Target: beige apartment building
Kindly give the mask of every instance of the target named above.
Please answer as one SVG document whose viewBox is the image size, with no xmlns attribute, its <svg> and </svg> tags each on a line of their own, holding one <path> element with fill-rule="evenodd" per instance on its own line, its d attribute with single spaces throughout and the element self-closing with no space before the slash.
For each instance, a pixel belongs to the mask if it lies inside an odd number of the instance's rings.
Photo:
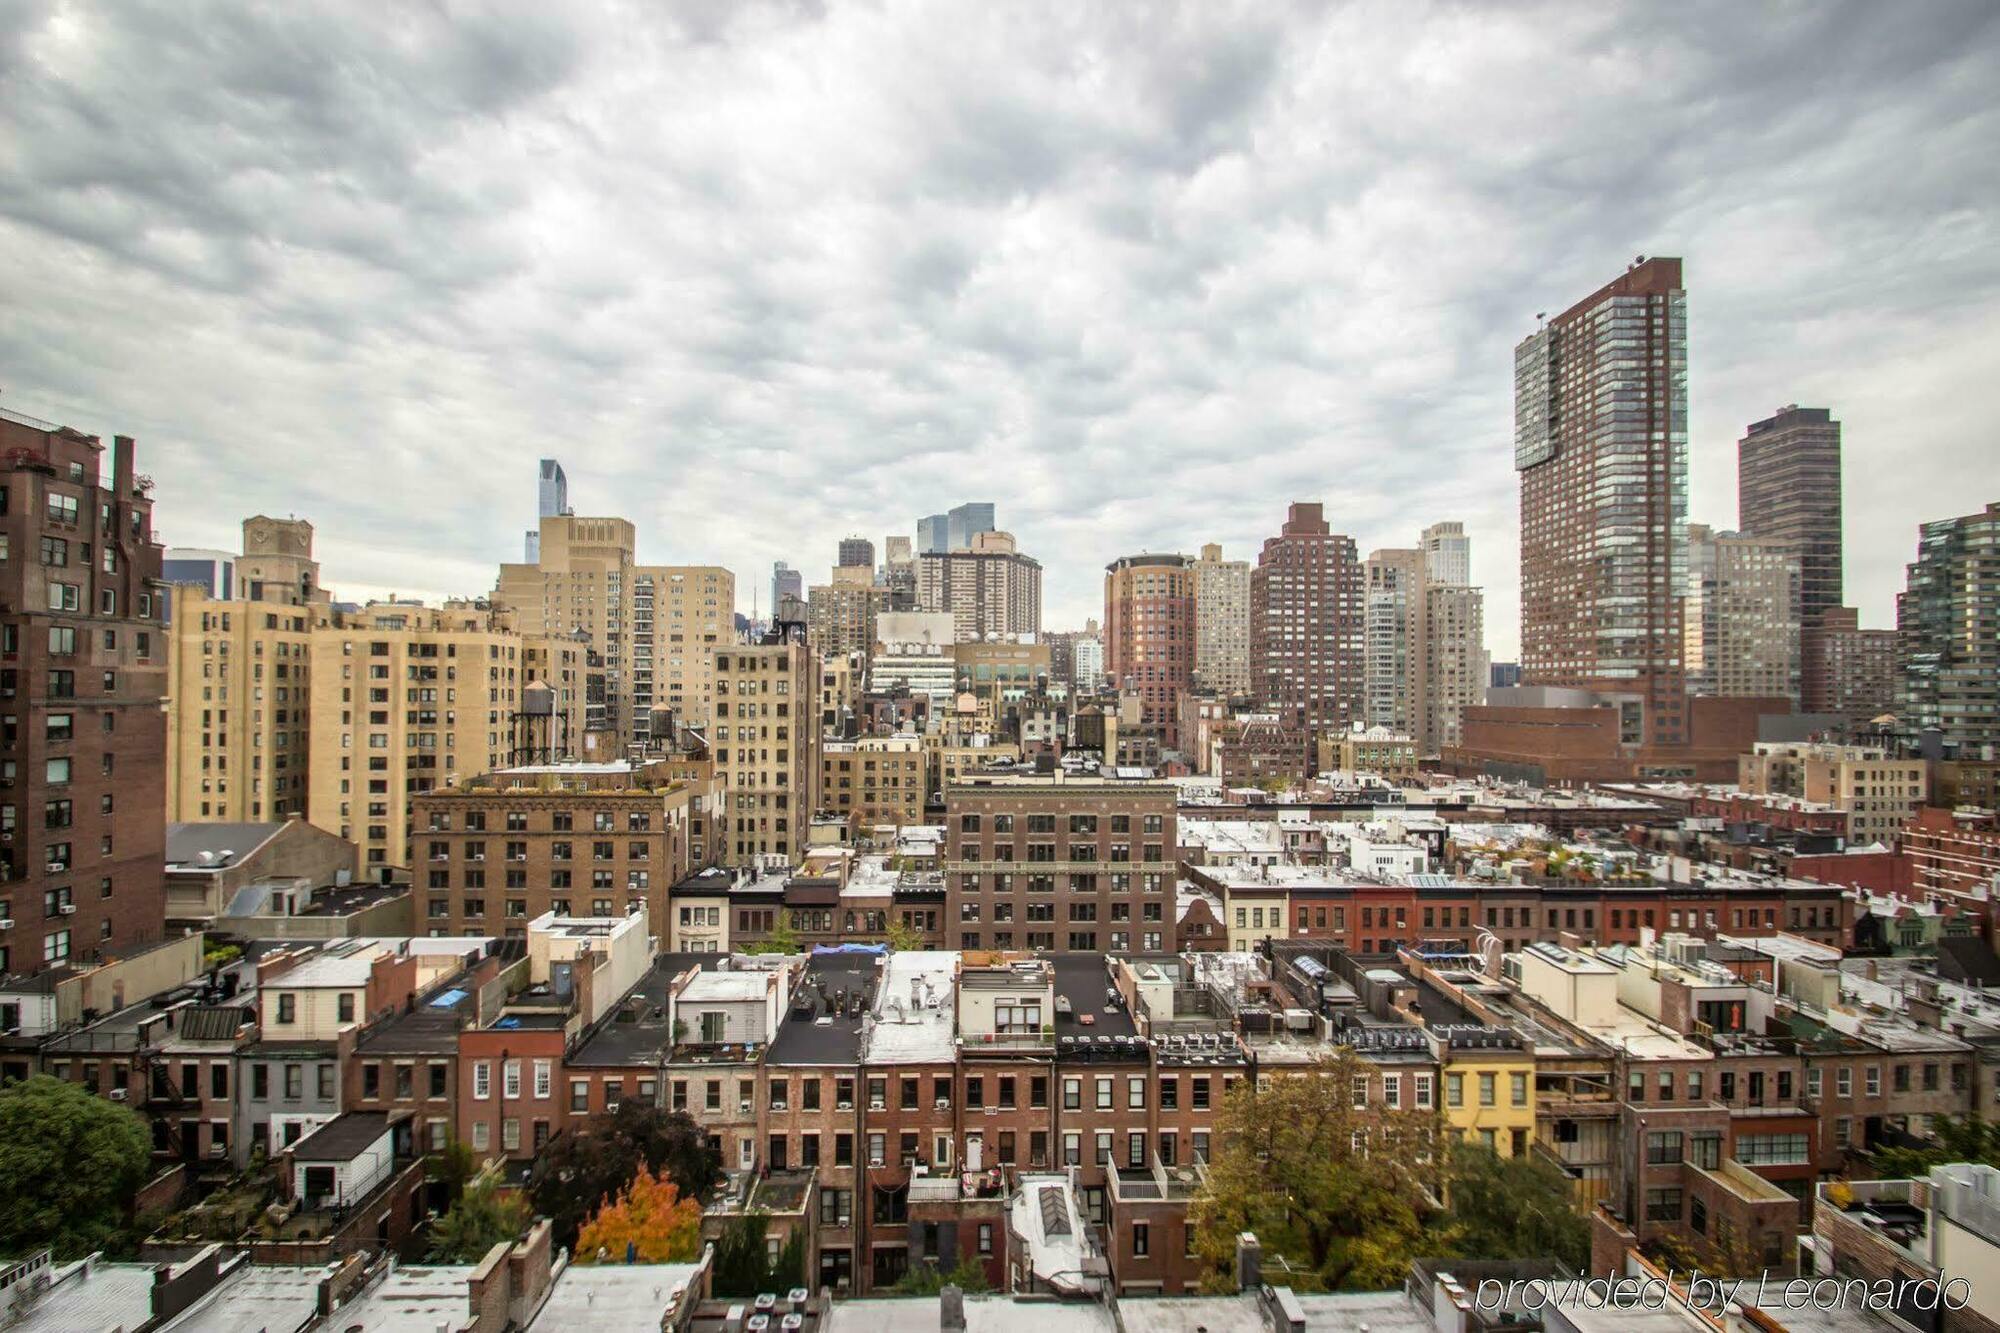
<svg viewBox="0 0 2000 1333">
<path fill-rule="evenodd" d="M 602 710 L 593 704 L 585 717 L 589 730 L 609 732 L 620 744 L 650 730 L 653 709 L 670 708 L 680 720 L 700 727 L 713 719 L 713 681 L 709 671 L 715 648 L 734 641 L 734 577 L 725 569 L 706 566 L 653 566 L 637 564 L 635 527 L 624 518 L 563 514 L 540 519 L 538 562 L 501 564 L 494 601 L 513 612 L 522 632 L 532 637 L 580 637 L 599 658 L 604 679 Z"/>
<path fill-rule="evenodd" d="M 797 864 L 804 856 L 820 773 L 820 731 L 816 715 L 817 661 L 804 642 L 788 639 L 778 642 L 720 648 L 714 654 L 717 717 L 710 738 L 724 803 L 716 860 L 726 865 Z"/>
<path fill-rule="evenodd" d="M 1246 560 L 1224 561 L 1220 544 L 1203 545 L 1200 557 L 1193 565 L 1195 601 L 1195 685 L 1226 699 L 1250 694 L 1249 628 L 1250 624 L 1250 563 Z"/>
<path fill-rule="evenodd" d="M 310 632 L 334 614 L 313 554 L 314 529 L 308 521 L 257 515 L 244 520 L 233 597 L 218 599 L 196 585 L 179 585 L 173 593 L 175 615 L 168 629 L 166 812 L 169 822 L 268 822 L 306 811 Z"/>
<path fill-rule="evenodd" d="M 639 566 L 635 568 L 631 655 L 635 727 L 646 728 L 654 710 L 670 710 L 679 722 L 706 728 L 714 717 L 714 648 L 735 642 L 733 573 L 716 566 Z"/>
<path fill-rule="evenodd" d="M 1484 704 L 1491 662 L 1484 641 L 1483 590 L 1475 586 L 1429 582 L 1423 590 L 1419 743 L 1427 755 L 1461 744 L 1464 709 Z"/>
<path fill-rule="evenodd" d="M 971 535 L 969 548 L 926 552 L 916 556 L 917 576 L 916 601 L 919 610 L 951 613 L 956 637 L 959 642 L 1039 634 L 1041 627 L 1042 565 L 1019 550 L 1012 534 L 989 531 Z"/>
<path fill-rule="evenodd" d="M 169 822 L 273 822 L 306 810 L 310 717 L 310 650 L 313 630 L 330 619 L 330 608 L 212 597 L 190 584 L 174 589 L 175 614 L 168 636 L 166 816 Z"/>
<path fill-rule="evenodd" d="M 807 599 L 808 642 L 813 651 L 825 659 L 843 658 L 852 653 L 870 654 L 877 639 L 877 619 L 888 607 L 888 588 L 874 585 L 872 567 L 846 566 L 833 569 L 831 583 L 810 587 Z"/>
<path fill-rule="evenodd" d="M 913 734 L 823 742 L 821 800 L 823 810 L 861 829 L 889 824 L 898 827 L 923 824 L 926 792 L 926 758 L 923 738 Z"/>
<path fill-rule="evenodd" d="M 307 814 L 316 825 L 359 844 L 365 870 L 409 866 L 412 797 L 512 763 L 516 756 L 547 749 L 537 729 L 575 736 L 582 728 L 580 693 L 566 702 L 526 689 L 537 677 L 529 662 L 576 680 L 583 671 L 584 644 L 521 634 L 509 614 L 481 604 L 451 603 L 440 609 L 404 603 L 376 603 L 312 631 L 309 662 L 311 681 Z"/>
<path fill-rule="evenodd" d="M 1685 660 L 1689 693 L 1739 697 L 1801 697 L 1801 555 L 1797 543 L 1745 537 L 1733 532 L 1718 533 L 1701 523 L 1688 525 L 1689 590 L 1684 605 Z"/>
<path fill-rule="evenodd" d="M 1879 747 L 1761 742 L 1739 760 L 1739 786 L 1748 793 L 1794 796 L 1837 808 L 1848 813 L 1850 843 L 1898 842 L 1907 824 L 1924 802 L 1927 777 L 1925 761 L 1892 759 Z"/>
</svg>

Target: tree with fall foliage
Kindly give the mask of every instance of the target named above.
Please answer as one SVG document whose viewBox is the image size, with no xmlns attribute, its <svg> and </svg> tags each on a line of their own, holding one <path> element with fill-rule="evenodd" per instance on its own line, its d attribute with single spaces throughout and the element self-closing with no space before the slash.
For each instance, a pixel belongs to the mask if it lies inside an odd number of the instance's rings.
<svg viewBox="0 0 2000 1333">
<path fill-rule="evenodd" d="M 1371 1069 L 1348 1048 L 1297 1071 L 1273 1072 L 1262 1089 L 1243 1079 L 1224 1101 L 1204 1187 L 1191 1205 L 1196 1255 L 1204 1261 L 1206 1291 L 1233 1290 L 1231 1267 L 1237 1235 L 1254 1231 L 1262 1244 L 1267 1268 L 1283 1272 L 1288 1285 L 1305 1290 L 1376 1289 L 1398 1283 L 1412 1259 L 1427 1251 L 1439 1190 L 1437 1118 L 1424 1112 L 1355 1105 L 1354 1082 Z"/>
<path fill-rule="evenodd" d="M 722 1171 L 722 1158 L 705 1133 L 685 1112 L 668 1111 L 628 1099 L 612 1112 L 601 1112 L 556 1138 L 537 1156 L 526 1187 L 536 1212 L 551 1219 L 556 1244 L 574 1249 L 582 1223 L 631 1184 L 642 1168 L 673 1182 L 681 1197 L 699 1203 L 707 1199 Z"/>
<path fill-rule="evenodd" d="M 629 1185 L 599 1210 L 579 1231 L 576 1252 L 580 1262 L 624 1262 L 629 1257 L 644 1263 L 686 1262 L 697 1258 L 700 1251 L 701 1207 L 694 1199 L 683 1199 L 673 1182 L 642 1167 Z"/>
</svg>

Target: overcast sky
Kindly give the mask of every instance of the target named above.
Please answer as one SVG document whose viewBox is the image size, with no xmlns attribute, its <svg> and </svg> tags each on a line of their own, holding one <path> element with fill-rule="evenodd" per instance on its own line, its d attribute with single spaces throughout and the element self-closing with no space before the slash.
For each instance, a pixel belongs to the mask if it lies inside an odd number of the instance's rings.
<svg viewBox="0 0 2000 1333">
<path fill-rule="evenodd" d="M 354 6 L 46 5 L 0 4 L 0 407 L 138 439 L 169 544 L 235 546 L 246 513 L 299 513 L 315 522 L 326 580 L 343 594 L 485 592 L 533 519 L 537 458 L 562 459 L 576 510 L 634 519 L 644 561 L 727 564 L 746 613 L 780 557 L 822 579 L 842 534 L 912 532 L 917 516 L 983 498 L 1046 569 L 1046 625 L 1067 629 L 1100 612 L 1104 562 L 1139 549 L 1253 553 L 1293 499 L 1317 499 L 1363 549 L 1409 543 L 1429 521 L 1467 522 L 1496 659 L 1516 651 L 1517 487 L 1510 465 L 1512 344 L 1642 253 L 1685 256 L 1690 300 L 1693 520 L 1734 525 L 1734 448 L 1745 424 L 1788 402 L 1830 406 L 1846 426 L 1848 593 L 1868 625 L 1887 625 L 1920 522 L 2000 500 L 1995 378 L 2000 369 L 2000 4 L 1532 5 L 1019 4 Z"/>
</svg>

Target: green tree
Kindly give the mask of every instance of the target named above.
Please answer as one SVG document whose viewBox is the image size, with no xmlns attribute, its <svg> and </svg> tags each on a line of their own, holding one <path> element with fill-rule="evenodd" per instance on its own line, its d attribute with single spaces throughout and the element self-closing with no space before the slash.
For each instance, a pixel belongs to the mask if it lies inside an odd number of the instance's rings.
<svg viewBox="0 0 2000 1333">
<path fill-rule="evenodd" d="M 801 952 L 802 947 L 790 918 L 786 916 L 779 919 L 764 940 L 746 946 L 740 951 L 747 954 L 795 954 Z"/>
<path fill-rule="evenodd" d="M 1985 1121 L 1976 1112 L 1966 1117 L 1938 1116 L 1932 1120 L 1932 1143 L 1922 1148 L 1883 1147 L 1872 1152 L 1873 1176 L 1885 1179 L 1924 1178 L 1934 1166 L 1958 1162 L 1980 1163 L 2000 1167 L 2000 1124 Z"/>
<path fill-rule="evenodd" d="M 47 1245 L 61 1258 L 79 1257 L 97 1249 L 116 1249 L 127 1226 L 133 1197 L 146 1179 L 150 1163 L 150 1135 L 144 1120 L 130 1109 L 94 1095 L 78 1085 L 41 1075 L 0 1089 L 0 1195 L 8 1204 L 0 1213 L 0 1253 L 19 1254 Z"/>
<path fill-rule="evenodd" d="M 431 1226 L 427 1259 L 435 1263 L 476 1264 L 496 1243 L 516 1241 L 527 1228 L 533 1214 L 528 1199 L 518 1190 L 502 1190 L 496 1174 L 483 1174 L 465 1188 L 451 1208 Z"/>
<path fill-rule="evenodd" d="M 1576 1209 L 1570 1180 L 1557 1165 L 1532 1155 L 1502 1157 L 1480 1144 L 1459 1144 L 1450 1156 L 1446 1188 L 1449 1212 L 1440 1237 L 1458 1257 L 1485 1259 L 1552 1258 L 1573 1269 L 1582 1269 L 1589 1261 L 1590 1235 L 1588 1220 Z"/>
<path fill-rule="evenodd" d="M 770 1218 L 765 1213 L 749 1213 L 728 1220 L 716 1240 L 712 1287 L 717 1298 L 753 1296 L 761 1292 L 784 1291 L 803 1284 L 804 1252 L 802 1230 L 795 1230 L 773 1261 L 766 1246 Z"/>
<path fill-rule="evenodd" d="M 480 1172 L 481 1166 L 479 1155 L 461 1140 L 451 1136 L 443 1149 L 426 1158 L 426 1178 L 445 1185 L 447 1202 L 456 1203 L 468 1185 Z"/>
<path fill-rule="evenodd" d="M 1232 1290 L 1230 1271 L 1236 1235 L 1253 1231 L 1262 1242 L 1267 1262 L 1286 1272 L 1289 1284 L 1307 1290 L 1374 1289 L 1393 1284 L 1429 1243 L 1426 1221 L 1435 1210 L 1437 1125 L 1434 1115 L 1354 1106 L 1353 1081 L 1370 1070 L 1347 1048 L 1310 1067 L 1273 1075 L 1263 1090 L 1243 1079 L 1226 1099 L 1217 1124 L 1219 1148 L 1210 1163 L 1204 1188 L 1191 1205 L 1196 1253 L 1206 1265 L 1205 1290 Z"/>
<path fill-rule="evenodd" d="M 891 921 L 887 931 L 887 941 L 893 951 L 900 952 L 924 950 L 925 946 L 922 934 L 917 929 L 902 921 Z"/>
<path fill-rule="evenodd" d="M 895 1295 L 937 1295 L 945 1285 L 957 1286 L 966 1294 L 984 1293 L 991 1289 L 984 1266 L 973 1258 L 966 1258 L 948 1271 L 941 1270 L 935 1262 L 925 1262 L 908 1271 L 889 1289 Z"/>
<path fill-rule="evenodd" d="M 551 1218 L 555 1244 L 573 1248 L 582 1223 L 629 1186 L 642 1167 L 673 1182 L 680 1197 L 706 1203 L 722 1171 L 721 1154 L 688 1115 L 628 1101 L 614 1112 L 595 1115 L 580 1128 L 557 1136 L 536 1159 L 526 1187 L 536 1213 Z"/>
</svg>

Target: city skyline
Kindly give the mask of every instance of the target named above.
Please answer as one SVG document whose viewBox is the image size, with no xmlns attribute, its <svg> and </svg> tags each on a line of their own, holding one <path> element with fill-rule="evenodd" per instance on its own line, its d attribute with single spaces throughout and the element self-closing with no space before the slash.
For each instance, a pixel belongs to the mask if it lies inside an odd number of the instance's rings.
<svg viewBox="0 0 2000 1333">
<path fill-rule="evenodd" d="M 0 190 L 0 232 L 22 263 L 0 407 L 144 441 L 169 545 L 221 548 L 247 513 L 311 518 L 339 593 L 478 594 L 519 550 L 539 458 L 565 459 L 577 513 L 630 517 L 648 562 L 720 564 L 758 588 L 776 559 L 816 571 L 851 531 L 879 540 L 976 494 L 1046 569 L 1043 625 L 1068 630 L 1102 614 L 1102 566 L 1143 550 L 1252 558 L 1294 501 L 1317 502 L 1362 551 L 1407 545 L 1428 523 L 1465 522 L 1495 660 L 1518 656 L 1510 350 L 1533 326 L 1642 252 L 1683 257 L 1689 291 L 1690 521 L 1731 526 L 1737 439 L 1786 403 L 1828 408 L 1844 425 L 1848 604 L 1886 628 L 1921 525 L 1971 507 L 1936 498 L 1993 472 L 1975 401 L 2000 305 L 1992 229 L 1993 12 L 1939 6 L 1917 32 L 1868 7 L 1773 15 L 1434 11 L 1225 20 L 1194 12 L 1135 41 L 1117 15 L 1065 15 L 1046 37 L 1006 13 L 829 14 L 815 27 L 746 9 L 691 27 L 623 32 L 583 19 L 472 20 L 414 41 L 309 15 L 227 16 L 234 63 L 139 12 L 29 15 L 11 52 L 14 185 Z M 262 91 L 301 48 L 380 79 L 304 78 L 292 104 Z M 1655 95 L 1643 105 L 1589 62 L 1612 49 L 1645 50 Z M 890 116 L 885 70 L 932 69 L 908 91 L 920 114 Z M 620 139 L 634 96 L 658 99 L 668 128 Z M 1436 89 L 1416 105 L 1368 73 L 1401 68 Z M 1561 98 L 1516 95 L 1554 68 L 1578 72 Z M 872 126 L 870 154 L 818 136 L 841 124 Z M 681 67 L 672 90 L 633 76 L 635 60 Z M 173 119 L 194 132 L 165 152 L 148 127 Z M 706 106 L 724 134 L 673 131 Z M 1847 88 L 1845 100 L 1804 96 L 1819 79 Z M 1102 77 L 1083 78 L 1070 51 L 1090 52 Z"/>
</svg>

